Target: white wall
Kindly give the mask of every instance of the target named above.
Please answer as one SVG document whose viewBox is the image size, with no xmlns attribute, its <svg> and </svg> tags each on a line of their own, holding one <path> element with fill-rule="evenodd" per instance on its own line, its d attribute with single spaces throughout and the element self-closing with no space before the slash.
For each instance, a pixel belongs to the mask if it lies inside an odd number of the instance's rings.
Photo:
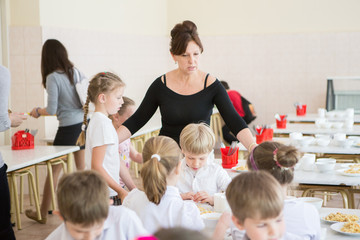
<svg viewBox="0 0 360 240">
<path fill-rule="evenodd" d="M 360 31 L 360 18 L 359 13 L 360 5 L 360 1 L 356 0 L 269 0 L 186 0 L 179 1 L 170 0 L 168 14 L 168 28 L 171 29 L 174 24 L 186 19 L 192 20 L 197 23 L 202 35 L 225 35 L 258 34 L 291 33 L 316 32 Z"/>
<path fill-rule="evenodd" d="M 50 0 L 39 0 L 40 4 L 40 25 L 45 26 L 78 29 L 96 30 L 102 32 L 115 32 L 132 35 L 159 35 L 164 36 L 167 31 L 167 0 L 103 0 Z"/>
</svg>

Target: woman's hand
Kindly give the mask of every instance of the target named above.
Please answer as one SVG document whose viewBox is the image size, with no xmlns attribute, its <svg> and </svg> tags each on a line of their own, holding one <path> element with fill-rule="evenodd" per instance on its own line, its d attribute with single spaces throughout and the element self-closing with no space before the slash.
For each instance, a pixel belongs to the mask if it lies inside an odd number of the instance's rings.
<svg viewBox="0 0 360 240">
<path fill-rule="evenodd" d="M 208 193 L 204 191 L 199 191 L 201 192 L 197 192 L 194 196 L 194 199 L 192 199 L 196 202 L 204 203 L 208 203 L 213 206 L 214 204 L 214 198 L 208 194 Z"/>
<path fill-rule="evenodd" d="M 38 112 L 40 108 L 38 107 L 34 107 L 36 108 L 33 108 L 29 115 L 32 117 L 37 118 L 41 117 L 40 116 L 39 112 Z"/>
<path fill-rule="evenodd" d="M 27 119 L 27 116 L 24 115 L 19 113 L 10 113 L 9 116 L 11 123 L 11 127 L 18 127 L 23 121 Z"/>
<path fill-rule="evenodd" d="M 195 193 L 191 192 L 189 192 L 181 194 L 181 196 L 183 200 L 193 200 L 194 198 Z"/>
</svg>

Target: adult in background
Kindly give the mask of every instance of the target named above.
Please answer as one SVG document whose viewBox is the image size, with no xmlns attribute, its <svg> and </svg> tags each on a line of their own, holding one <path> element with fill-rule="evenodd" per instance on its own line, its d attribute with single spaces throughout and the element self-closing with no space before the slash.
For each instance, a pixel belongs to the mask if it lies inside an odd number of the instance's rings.
<svg viewBox="0 0 360 240">
<path fill-rule="evenodd" d="M 77 139 L 81 132 L 81 128 L 84 114 L 80 100 L 75 88 L 75 83 L 81 80 L 77 76 L 82 77 L 81 73 L 77 74 L 73 64 L 69 59 L 67 51 L 61 42 L 55 39 L 49 39 L 44 44 L 42 50 L 41 65 L 42 83 L 48 94 L 47 107 L 42 108 L 36 107 L 30 112 L 30 116 L 37 118 L 41 116 L 56 115 L 59 122 L 59 126 L 54 140 L 53 145 L 76 145 Z M 47 213 L 49 209 L 51 201 L 51 192 L 49 174 L 45 182 L 41 207 L 41 212 L 42 220 L 37 220 L 36 212 L 30 210 L 26 210 L 26 216 L 45 225 L 47 218 Z M 81 170 L 85 169 L 84 150 L 84 145 L 80 151 L 74 153 L 75 162 L 77 170 Z M 54 182 L 54 186 L 56 189 L 57 182 L 61 169 L 61 164 L 52 166 Z"/>
<path fill-rule="evenodd" d="M 241 96 L 239 92 L 235 90 L 231 90 L 227 82 L 222 80 L 221 83 L 226 90 L 231 101 L 235 109 L 239 115 L 243 118 L 246 123 L 247 124 L 251 123 L 256 117 L 255 111 L 254 110 L 250 102 L 242 96 Z M 223 124 L 222 130 L 223 134 L 223 137 L 226 142 L 231 143 L 234 141 L 237 141 L 237 138 L 232 134 L 230 130 L 226 124 Z"/>
<path fill-rule="evenodd" d="M 210 124 L 210 119 L 214 105 L 215 104 L 224 120 L 231 130 L 235 133 L 237 138 L 247 149 L 251 150 L 256 144 L 251 133 L 243 119 L 236 112 L 225 90 L 219 81 L 213 76 L 199 69 L 200 56 L 203 51 L 203 47 L 198 34 L 196 25 L 190 21 L 185 21 L 178 24 L 172 29 L 171 34 L 170 52 L 173 59 L 178 67 L 175 69 L 157 78 L 150 86 L 141 104 L 135 113 L 118 129 L 118 133 L 120 142 L 128 138 L 146 124 L 159 106 L 162 120 L 162 127 L 160 131 L 160 135 L 169 136 L 179 143 L 179 136 L 181 131 L 187 124 L 203 122 Z"/>
<path fill-rule="evenodd" d="M 7 239 L 11 240 L 16 238 L 15 237 L 11 223 L 10 206 L 10 198 L 8 182 L 7 177 L 7 166 L 4 161 L 7 159 L 3 159 L 0 152 L 0 207 L 0 239 Z M 8 100 L 10 89 L 10 74 L 8 69 L 0 65 L 0 128 L 0 132 L 4 132 L 11 127 L 17 127 L 27 118 L 23 114 L 15 113 L 8 113 Z"/>
</svg>

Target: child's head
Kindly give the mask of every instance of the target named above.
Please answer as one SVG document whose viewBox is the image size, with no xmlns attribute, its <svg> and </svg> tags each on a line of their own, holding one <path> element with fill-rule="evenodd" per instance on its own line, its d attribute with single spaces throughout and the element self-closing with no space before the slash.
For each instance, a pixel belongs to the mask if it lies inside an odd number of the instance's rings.
<svg viewBox="0 0 360 240">
<path fill-rule="evenodd" d="M 281 186 L 275 178 L 265 171 L 251 171 L 249 172 L 243 173 L 234 178 L 226 190 L 226 196 L 233 214 L 233 223 L 240 229 L 245 229 L 249 238 L 253 240 L 259 240 L 270 239 L 271 236 L 279 238 L 284 234 L 285 226 L 282 214 L 284 203 L 284 197 Z"/>
<path fill-rule="evenodd" d="M 169 240 L 167 239 L 176 240 L 185 240 L 189 239 L 194 240 L 209 240 L 210 238 L 198 231 L 184 228 L 182 227 L 176 227 L 172 228 L 162 228 L 155 232 L 154 235 L 158 240 Z"/>
<path fill-rule="evenodd" d="M 272 142 L 268 141 L 260 144 L 249 154 L 247 162 L 248 168 L 252 170 L 264 170 L 268 172 L 272 175 L 278 180 L 281 185 L 286 185 L 291 183 L 294 177 L 294 167 L 298 160 L 300 155 L 298 150 L 294 147 L 285 145 L 277 142 Z"/>
<path fill-rule="evenodd" d="M 192 169 L 196 170 L 204 166 L 207 160 L 208 156 L 214 148 L 215 144 L 215 136 L 212 130 L 207 124 L 203 123 L 197 124 L 193 123 L 188 125 L 181 131 L 180 138 L 180 144 L 182 151 L 185 155 L 186 163 Z"/>
<path fill-rule="evenodd" d="M 144 190 L 149 200 L 150 201 L 156 204 L 159 204 L 161 199 L 164 194 L 166 190 L 167 184 L 167 177 L 173 174 L 179 174 L 179 170 L 180 162 L 182 155 L 181 151 L 177 143 L 172 139 L 168 137 L 164 136 L 156 136 L 158 137 L 153 137 L 146 141 L 142 152 L 144 164 L 141 170 L 141 175 L 143 182 Z"/>
<path fill-rule="evenodd" d="M 87 117 L 89 105 L 90 101 L 96 105 L 102 104 L 108 115 L 115 114 L 120 108 L 123 103 L 122 97 L 125 84 L 118 76 L 113 73 L 109 72 L 102 72 L 97 74 L 90 80 L 87 93 L 87 99 L 84 105 L 84 116 L 82 128 L 82 131 L 77 142 L 78 145 L 85 145 L 85 135 L 84 131 L 87 124 Z"/>
<path fill-rule="evenodd" d="M 63 176 L 58 184 L 57 195 L 58 205 L 59 211 L 67 229 L 71 236 L 75 239 L 82 239 L 86 236 L 92 239 L 101 234 L 104 222 L 108 215 L 109 205 L 109 191 L 106 182 L 101 175 L 93 171 L 81 171 L 68 174 Z"/>
<path fill-rule="evenodd" d="M 109 117 L 112 119 L 114 127 L 117 128 L 118 128 L 135 112 L 136 108 L 135 106 L 135 102 L 130 98 L 123 96 L 123 101 L 124 101 L 119 111 Z"/>
</svg>

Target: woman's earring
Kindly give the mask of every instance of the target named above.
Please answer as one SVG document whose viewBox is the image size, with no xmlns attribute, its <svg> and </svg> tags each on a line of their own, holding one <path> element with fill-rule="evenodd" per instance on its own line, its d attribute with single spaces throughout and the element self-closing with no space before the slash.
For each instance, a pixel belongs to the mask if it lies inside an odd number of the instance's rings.
<svg viewBox="0 0 360 240">
<path fill-rule="evenodd" d="M 175 61 L 175 66 L 177 63 L 177 61 Z"/>
</svg>

